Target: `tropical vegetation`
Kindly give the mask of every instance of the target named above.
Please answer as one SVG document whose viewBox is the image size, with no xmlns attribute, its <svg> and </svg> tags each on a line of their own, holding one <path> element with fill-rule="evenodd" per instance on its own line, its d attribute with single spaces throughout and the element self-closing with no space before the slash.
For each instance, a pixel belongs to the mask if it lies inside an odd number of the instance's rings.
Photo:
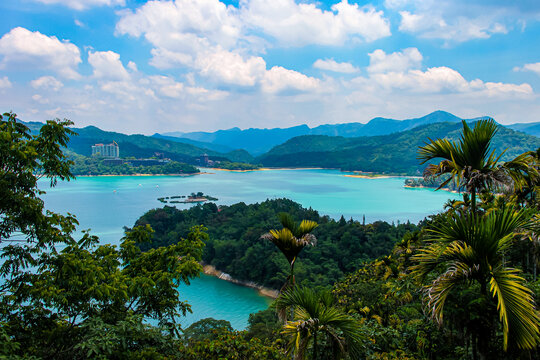
<svg viewBox="0 0 540 360">
<path fill-rule="evenodd" d="M 458 140 L 432 140 L 420 147 L 419 157 L 427 162 L 427 179 L 440 176 L 452 179 L 463 193 L 463 201 L 448 202 L 443 213 L 431 215 L 419 224 L 362 223 L 342 217 L 337 221 L 286 199 L 269 200 L 259 204 L 219 206 L 209 202 L 184 211 L 168 206 L 145 213 L 125 234 L 118 246 L 99 244 L 99 239 L 87 231 L 76 236 L 77 217 L 53 213 L 44 209 L 40 178 L 48 179 L 50 185 L 73 179 L 72 161 L 64 151 L 73 133 L 70 121 L 53 120 L 33 131 L 9 112 L 0 116 L 0 259 L 0 358 L 19 359 L 290 359 L 391 359 L 539 359 L 540 321 L 536 303 L 540 293 L 540 281 L 537 276 L 540 242 L 539 147 L 530 148 L 520 154 L 496 155 L 497 127 L 489 120 L 483 120 L 470 127 L 465 122 Z M 199 276 L 203 260 L 241 280 L 248 280 L 277 289 L 288 284 L 270 308 L 250 316 L 248 329 L 235 332 L 227 321 L 205 318 L 183 330 L 177 319 L 191 309 L 176 286 Z"/>
</svg>

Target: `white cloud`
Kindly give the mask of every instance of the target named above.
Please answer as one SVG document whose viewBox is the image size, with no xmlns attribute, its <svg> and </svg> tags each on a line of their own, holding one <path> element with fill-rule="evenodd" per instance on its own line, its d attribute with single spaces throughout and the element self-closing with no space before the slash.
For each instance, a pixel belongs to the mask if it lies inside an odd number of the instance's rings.
<svg viewBox="0 0 540 360">
<path fill-rule="evenodd" d="M 118 80 L 124 80 L 129 78 L 129 75 L 120 60 L 120 55 L 114 52 L 110 51 L 98 51 L 94 52 L 88 52 L 88 63 L 92 66 L 93 70 L 93 76 L 97 78 L 103 79 Z"/>
<path fill-rule="evenodd" d="M 207 48 L 218 44 L 227 49 L 235 46 L 239 38 L 241 30 L 241 23 L 237 17 L 235 7 L 228 6 L 217 0 L 177 0 L 173 2 L 165 2 L 151 1 L 140 7 L 135 11 L 127 10 L 121 13 L 121 18 L 116 27 L 117 34 L 125 34 L 137 37 L 143 36 L 160 51 L 153 56 L 165 55 L 169 52 L 182 54 L 186 58 Z M 187 62 L 185 58 L 182 62 Z"/>
<path fill-rule="evenodd" d="M 399 28 L 399 30 L 406 32 L 417 33 L 424 38 L 436 38 L 454 42 L 462 42 L 474 39 L 485 39 L 489 38 L 494 34 L 506 34 L 508 30 L 505 25 L 485 17 L 469 18 L 461 16 L 453 19 L 450 24 L 437 14 L 425 13 L 414 14 L 407 11 L 399 11 L 402 18 Z"/>
<path fill-rule="evenodd" d="M 116 95 L 117 97 L 127 101 L 132 102 L 136 101 L 138 96 L 143 93 L 143 89 L 138 86 L 130 81 L 106 81 L 101 84 L 101 90 Z M 144 92 L 147 95 L 153 95 L 149 91 L 149 89 L 145 89 Z"/>
<path fill-rule="evenodd" d="M 420 68 L 423 58 L 423 57 L 417 48 L 408 48 L 400 52 L 395 52 L 387 55 L 383 50 L 378 49 L 369 54 L 370 60 L 370 64 L 367 69 L 370 73 L 375 73 L 393 71 L 404 71 L 413 68 Z"/>
<path fill-rule="evenodd" d="M 341 73 L 354 73 L 359 71 L 359 69 L 355 67 L 350 63 L 346 62 L 339 63 L 332 59 L 327 59 L 323 60 L 318 58 L 313 65 L 313 67 L 318 69 Z"/>
<path fill-rule="evenodd" d="M 49 100 L 44 98 L 40 95 L 38 94 L 36 94 L 32 96 L 32 99 L 37 102 L 41 104 L 48 104 L 49 102 Z"/>
<path fill-rule="evenodd" d="M 33 0 L 48 5 L 53 4 L 57 4 L 65 6 L 77 10 L 84 10 L 96 6 L 125 6 L 125 0 Z"/>
<path fill-rule="evenodd" d="M 84 23 L 77 19 L 75 19 L 74 22 L 76 26 L 83 28 L 87 27 L 86 26 Z"/>
<path fill-rule="evenodd" d="M 52 76 L 42 76 L 42 77 L 35 79 L 30 82 L 31 86 L 35 89 L 50 89 L 56 91 L 58 91 L 62 86 L 63 88 L 63 83 Z"/>
<path fill-rule="evenodd" d="M 400 10 L 401 20 L 399 27 L 400 31 L 416 34 L 422 38 L 443 39 L 446 44 L 469 41 L 475 39 L 486 39 L 496 34 L 505 34 L 522 22 L 531 15 L 512 2 L 491 3 L 481 0 L 436 0 L 415 1 L 411 0 L 386 0 L 385 5 L 389 9 Z"/>
<path fill-rule="evenodd" d="M 132 62 L 134 61 L 129 61 L 127 67 L 134 72 L 137 72 L 138 70 L 136 63 Z"/>
<path fill-rule="evenodd" d="M 251 57 L 244 59 L 239 54 L 223 50 L 218 50 L 199 56 L 196 62 L 195 67 L 199 69 L 201 74 L 210 78 L 215 81 L 244 86 L 251 86 L 255 85 L 259 78 L 263 76 L 266 69 L 266 62 L 260 57 Z"/>
<path fill-rule="evenodd" d="M 538 63 L 532 63 L 526 64 L 522 67 L 516 67 L 512 70 L 517 71 L 531 71 L 537 74 L 538 75 L 540 75 L 540 62 L 536 62 Z"/>
<path fill-rule="evenodd" d="M 319 86 L 320 80 L 307 76 L 301 73 L 278 66 L 274 66 L 270 70 L 266 72 L 262 82 L 262 88 L 264 92 L 271 93 L 278 93 L 290 90 L 297 91 L 311 91 L 316 90 Z"/>
<path fill-rule="evenodd" d="M 504 96 L 508 94 L 513 95 L 511 94 L 522 95 L 533 95 L 533 89 L 529 84 L 525 83 L 519 85 L 502 83 L 486 82 L 483 89 L 486 94 L 491 97 L 498 96 Z"/>
<path fill-rule="evenodd" d="M 49 37 L 37 31 L 33 32 L 21 27 L 16 27 L 0 38 L 0 55 L 3 56 L 0 62 L 0 67 L 3 68 L 9 67 L 24 70 L 29 66 L 35 68 L 53 70 L 63 77 L 71 79 L 77 79 L 81 77 L 76 70 L 77 66 L 81 61 L 80 52 L 77 46 L 67 41 L 60 41 L 54 36 Z"/>
<path fill-rule="evenodd" d="M 242 17 L 250 26 L 261 29 L 265 33 L 275 38 L 279 43 L 290 46 L 302 46 L 310 44 L 333 45 L 341 45 L 351 38 L 366 41 L 372 41 L 391 35 L 389 24 L 382 11 L 377 11 L 370 5 L 361 7 L 356 4 L 349 4 L 347 0 L 343 0 L 331 6 L 331 11 L 324 11 L 312 3 L 297 3 L 293 0 L 275 0 L 270 2 L 263 0 L 241 0 L 240 5 Z"/>
<path fill-rule="evenodd" d="M 358 77 L 352 80 L 353 87 L 360 87 L 374 93 L 378 91 L 390 92 L 406 90 L 411 93 L 434 94 L 447 94 L 451 93 L 460 94 L 474 94 L 488 97 L 517 96 L 529 96 L 533 95 L 532 87 L 528 84 L 515 84 L 484 82 L 479 79 L 467 80 L 457 71 L 446 66 L 434 67 L 422 71 L 422 54 L 415 48 L 409 48 L 402 51 L 388 54 L 379 49 L 369 54 L 370 58 L 370 64 L 367 69 L 369 77 Z"/>
<path fill-rule="evenodd" d="M 166 76 L 151 76 L 150 79 L 152 83 L 158 90 L 162 95 L 172 98 L 179 98 L 184 96 L 184 84 L 175 81 L 171 78 Z"/>
<path fill-rule="evenodd" d="M 4 89 L 12 87 L 12 83 L 9 80 L 7 76 L 5 76 L 0 78 L 0 89 Z"/>
</svg>

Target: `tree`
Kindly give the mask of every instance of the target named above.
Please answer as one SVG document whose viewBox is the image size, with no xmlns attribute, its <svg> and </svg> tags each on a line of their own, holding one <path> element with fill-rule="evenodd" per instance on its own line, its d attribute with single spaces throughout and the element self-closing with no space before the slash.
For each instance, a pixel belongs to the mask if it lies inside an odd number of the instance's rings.
<svg viewBox="0 0 540 360">
<path fill-rule="evenodd" d="M 471 196 L 471 210 L 476 212 L 476 196 L 479 191 L 486 189 L 491 189 L 496 186 L 509 183 L 513 178 L 517 186 L 521 183 L 517 180 L 524 173 L 534 169 L 529 166 L 532 160 L 529 154 L 520 155 L 513 160 L 502 164 L 497 164 L 504 152 L 495 157 L 495 150 L 491 149 L 492 141 L 499 128 L 493 119 L 489 119 L 479 120 L 472 130 L 464 120 L 463 129 L 460 139 L 457 143 L 446 139 L 430 140 L 430 143 L 420 148 L 418 152 L 418 157 L 422 164 L 434 159 L 442 158 L 439 164 L 429 164 L 424 172 L 424 178 L 437 177 L 446 174 L 450 174 L 447 180 L 440 185 L 439 190 L 453 180 L 460 188 L 464 188 Z"/>
<path fill-rule="evenodd" d="M 294 287 L 281 294 L 274 305 L 278 311 L 294 307 L 294 319 L 285 323 L 282 333 L 289 338 L 288 353 L 294 353 L 296 359 L 304 359 L 311 344 L 311 359 L 320 359 L 320 350 L 330 351 L 334 359 L 350 354 L 353 358 L 357 358 L 363 336 L 360 329 L 360 323 L 334 306 L 334 300 L 329 292 L 318 293 L 308 288 L 303 288 Z"/>
<path fill-rule="evenodd" d="M 270 230 L 270 232 L 261 236 L 261 238 L 272 241 L 276 245 L 286 258 L 290 266 L 290 273 L 282 289 L 282 290 L 295 285 L 294 271 L 294 267 L 297 257 L 304 247 L 308 245 L 315 245 L 316 241 L 316 237 L 311 233 L 318 225 L 316 222 L 308 220 L 303 220 L 298 226 L 289 214 L 285 213 L 280 213 L 279 216 L 280 221 L 283 227 L 281 230 Z"/>
<path fill-rule="evenodd" d="M 539 341 L 539 320 L 531 290 L 526 287 L 526 283 L 519 270 L 508 266 L 505 257 L 505 252 L 510 248 L 515 232 L 529 222 L 530 212 L 524 209 L 518 211 L 511 207 L 504 207 L 483 215 L 472 213 L 454 213 L 444 216 L 427 230 L 429 244 L 412 257 L 416 264 L 411 268 L 414 275 L 423 280 L 429 277 L 425 290 L 426 307 L 434 320 L 440 324 L 443 320 L 443 312 L 446 300 L 461 287 L 480 291 L 475 304 L 480 304 L 481 312 L 479 321 L 472 328 L 476 338 L 473 344 L 478 346 L 477 352 L 482 356 L 487 355 L 490 338 L 495 332 L 490 319 L 493 309 L 502 325 L 504 351 L 508 349 L 509 344 L 513 344 L 522 349 L 534 349 Z"/>
<path fill-rule="evenodd" d="M 71 179 L 70 164 L 62 152 L 73 132 L 67 128 L 71 121 L 49 121 L 33 136 L 27 126 L 17 121 L 15 114 L 7 113 L 0 118 L 0 238 L 7 245 L 0 247 L 0 257 L 4 260 L 0 269 L 0 321 L 2 333 L 6 335 L 0 339 L 1 347 L 9 346 L 16 355 L 59 359 L 111 357 L 132 358 L 136 353 L 148 351 L 153 354 L 170 354 L 171 341 L 178 338 L 178 327 L 175 319 L 191 309 L 189 305 L 179 299 L 178 284 L 187 283 L 201 272 L 200 262 L 206 236 L 204 226 L 194 226 L 186 238 L 173 245 L 142 252 L 137 244 L 149 242 L 153 232 L 149 225 L 127 229 L 119 247 L 108 245 L 98 245 L 98 238 L 85 231 L 78 241 L 72 236 L 78 222 L 72 214 L 65 216 L 45 211 L 38 183 L 40 177 L 49 178 L 52 187 L 58 179 Z M 145 326 L 142 319 L 152 319 L 160 323 L 158 327 Z"/>
<path fill-rule="evenodd" d="M 217 320 L 213 318 L 206 318 L 198 321 L 194 323 L 184 330 L 183 335 L 184 339 L 190 342 L 201 341 L 207 339 L 212 340 L 216 338 L 221 334 L 225 332 L 232 332 L 233 329 L 229 321 L 223 320 Z"/>
</svg>

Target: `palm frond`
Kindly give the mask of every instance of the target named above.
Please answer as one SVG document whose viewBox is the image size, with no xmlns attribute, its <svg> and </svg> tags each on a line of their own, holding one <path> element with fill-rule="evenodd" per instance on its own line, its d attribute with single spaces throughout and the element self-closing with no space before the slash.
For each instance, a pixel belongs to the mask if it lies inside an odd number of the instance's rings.
<svg viewBox="0 0 540 360">
<path fill-rule="evenodd" d="M 296 223 L 290 214 L 283 212 L 278 214 L 278 217 L 283 228 L 289 229 L 294 235 L 297 231 L 297 225 Z"/>
<path fill-rule="evenodd" d="M 538 314 L 535 308 L 532 291 L 525 286 L 525 279 L 521 277 L 517 269 L 499 267 L 493 271 L 490 281 L 490 290 L 497 301 L 497 308 L 500 319 L 503 325 L 503 341 L 504 349 L 507 350 L 510 336 L 520 348 L 525 349 L 534 349 L 538 344 L 540 337 L 538 325 L 540 321 Z"/>
<path fill-rule="evenodd" d="M 429 143 L 419 148 L 417 157 L 421 162 L 423 164 L 430 160 L 441 158 L 452 162 L 452 154 L 456 152 L 457 148 L 455 143 L 450 141 L 446 139 L 441 139 L 433 140 L 428 137 Z"/>
<path fill-rule="evenodd" d="M 300 238 L 313 231 L 318 225 L 315 221 L 307 220 L 302 220 L 300 224 L 297 229 L 297 232 L 296 237 Z"/>
<path fill-rule="evenodd" d="M 448 296 L 456 286 L 464 281 L 469 279 L 472 275 L 478 271 L 478 267 L 471 267 L 467 264 L 460 262 L 454 262 L 447 270 L 436 278 L 429 287 L 426 288 L 427 300 L 427 308 L 433 318 L 439 325 L 442 324 L 443 318 L 443 311 L 445 302 Z"/>
</svg>

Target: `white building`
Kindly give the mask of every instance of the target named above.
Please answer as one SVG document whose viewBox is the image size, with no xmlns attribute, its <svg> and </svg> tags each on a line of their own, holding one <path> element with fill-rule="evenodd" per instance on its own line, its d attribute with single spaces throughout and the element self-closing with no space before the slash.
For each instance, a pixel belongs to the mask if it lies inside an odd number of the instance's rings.
<svg viewBox="0 0 540 360">
<path fill-rule="evenodd" d="M 92 156 L 99 156 L 109 158 L 118 158 L 119 156 L 119 147 L 117 143 L 113 141 L 113 143 L 109 144 L 96 144 L 92 146 Z"/>
</svg>

